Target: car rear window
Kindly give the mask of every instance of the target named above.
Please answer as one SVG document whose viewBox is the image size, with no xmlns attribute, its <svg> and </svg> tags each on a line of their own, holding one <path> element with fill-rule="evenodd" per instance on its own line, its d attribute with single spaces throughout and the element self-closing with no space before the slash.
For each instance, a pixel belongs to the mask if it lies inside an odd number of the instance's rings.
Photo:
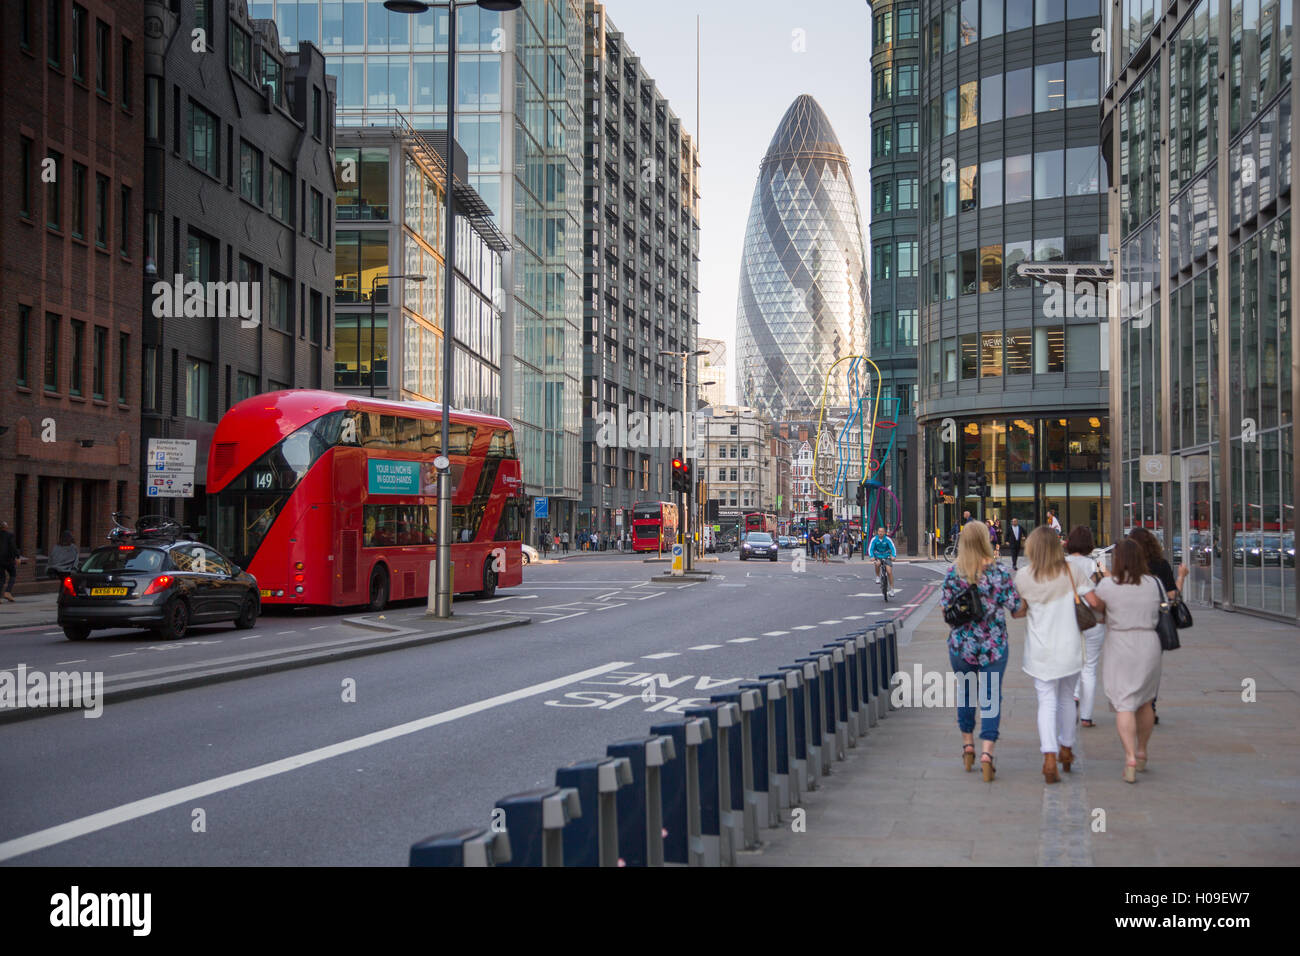
<svg viewBox="0 0 1300 956">
<path fill-rule="evenodd" d="M 751 532 L 746 536 L 746 541 L 753 543 L 771 543 L 772 541 L 770 534 L 763 532 Z"/>
<path fill-rule="evenodd" d="M 142 548 L 131 546 L 120 546 L 98 549 L 91 554 L 80 569 L 86 572 L 131 571 L 155 571 L 162 567 L 164 555 L 161 550 L 150 548 Z"/>
</svg>

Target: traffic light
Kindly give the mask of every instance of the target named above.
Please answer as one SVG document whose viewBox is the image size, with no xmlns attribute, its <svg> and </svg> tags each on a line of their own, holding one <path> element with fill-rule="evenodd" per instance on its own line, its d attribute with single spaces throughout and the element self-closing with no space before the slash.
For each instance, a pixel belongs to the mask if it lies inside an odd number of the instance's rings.
<svg viewBox="0 0 1300 956">
<path fill-rule="evenodd" d="M 866 503 L 866 486 L 860 483 L 857 487 L 856 492 L 856 501 L 859 507 L 865 507 Z"/>
<path fill-rule="evenodd" d="M 823 503 L 821 515 L 822 520 L 829 521 L 833 521 L 833 515 L 831 503 Z"/>
<path fill-rule="evenodd" d="M 939 474 L 939 479 L 941 494 L 945 496 L 955 496 L 955 483 L 954 474 L 950 471 L 946 471 Z"/>
<path fill-rule="evenodd" d="M 689 472 L 687 463 L 682 458 L 674 458 L 672 461 L 672 482 L 671 487 L 674 492 L 685 492 L 689 491 L 690 485 Z"/>
</svg>

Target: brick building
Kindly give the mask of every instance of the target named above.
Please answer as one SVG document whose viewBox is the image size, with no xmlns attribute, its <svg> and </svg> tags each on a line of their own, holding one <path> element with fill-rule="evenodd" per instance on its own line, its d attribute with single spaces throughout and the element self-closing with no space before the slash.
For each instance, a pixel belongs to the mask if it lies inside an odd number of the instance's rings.
<svg viewBox="0 0 1300 956">
<path fill-rule="evenodd" d="M 332 157 L 335 107 L 334 78 L 326 76 L 324 56 L 316 46 L 302 42 L 295 53 L 282 50 L 275 21 L 250 19 L 245 0 L 215 0 L 201 4 L 145 0 L 144 93 L 146 120 L 143 136 L 147 178 L 143 198 L 143 319 L 142 452 L 151 437 L 197 441 L 194 497 L 152 499 L 142 510 L 175 514 L 193 528 L 204 529 L 207 453 L 217 421 L 232 404 L 260 393 L 294 387 L 329 388 L 333 380 L 334 168 Z M 189 303 L 190 295 L 173 295 L 173 308 L 160 301 L 155 283 L 174 285 L 179 274 L 182 283 L 200 282 L 204 299 L 194 308 L 176 309 L 175 302 Z"/>
<path fill-rule="evenodd" d="M 0 330 L 4 359 L 0 364 L 0 518 L 9 521 L 25 557 L 38 559 L 20 567 L 18 592 L 32 591 L 49 549 L 67 529 L 84 549 L 103 539 L 115 508 L 135 512 L 139 437 L 140 272 L 143 266 L 139 206 L 143 175 L 144 100 L 142 78 L 144 0 L 15 0 L 0 5 L 0 104 L 0 165 L 6 184 L 0 195 Z"/>
</svg>

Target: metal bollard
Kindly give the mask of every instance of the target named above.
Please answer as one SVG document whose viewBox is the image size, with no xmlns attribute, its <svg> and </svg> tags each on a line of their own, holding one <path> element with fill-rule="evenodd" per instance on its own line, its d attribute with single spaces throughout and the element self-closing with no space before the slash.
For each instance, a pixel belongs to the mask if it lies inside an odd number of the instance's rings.
<svg viewBox="0 0 1300 956">
<path fill-rule="evenodd" d="M 887 640 L 889 669 L 889 682 L 887 686 L 892 686 L 892 678 L 898 671 L 898 649 L 897 645 L 898 629 L 897 619 L 889 621 L 885 626 L 888 636 Z M 887 696 L 886 701 L 889 711 L 898 709 L 892 704 L 892 694 Z"/>
<path fill-rule="evenodd" d="M 471 828 L 463 830 L 447 832 L 427 838 L 411 846 L 409 863 L 410 867 L 481 867 L 501 865 L 510 862 L 510 844 L 506 832 L 480 828 Z"/>
<path fill-rule="evenodd" d="M 888 661 L 888 642 L 886 633 L 883 625 L 875 625 L 873 629 L 876 637 L 877 653 L 876 657 L 877 669 L 877 680 L 879 691 L 877 714 L 878 719 L 883 720 L 888 714 L 888 700 L 891 674 Z"/>
<path fill-rule="evenodd" d="M 661 780 L 661 768 L 676 757 L 673 738 L 659 736 L 620 741 L 607 746 L 607 756 L 627 758 L 631 769 L 633 786 L 619 789 L 617 798 L 620 859 L 623 865 L 633 867 L 660 867 L 664 862 L 663 814 Z"/>
<path fill-rule="evenodd" d="M 497 801 L 496 807 L 505 811 L 506 831 L 510 837 L 511 859 L 502 865 L 519 867 L 530 866 L 564 866 L 564 830 L 570 821 L 582 817 L 582 809 L 577 791 L 570 788 L 543 788 L 508 796 Z"/>
<path fill-rule="evenodd" d="M 870 723 L 869 713 L 870 709 L 870 700 L 869 679 L 866 668 L 867 660 L 866 638 L 864 630 L 858 630 L 850 633 L 847 639 L 853 642 L 854 656 L 852 672 L 854 696 L 856 701 L 859 737 L 865 737 L 869 731 Z"/>
<path fill-rule="evenodd" d="M 753 759 L 753 714 L 762 708 L 762 694 L 756 690 L 746 689 L 712 695 L 710 701 L 732 703 L 738 707 L 740 723 L 729 736 L 728 756 L 729 762 L 729 802 L 724 801 L 723 823 L 734 831 L 739 828 L 743 849 L 754 850 L 760 845 L 757 821 L 758 795 L 755 789 Z"/>
<path fill-rule="evenodd" d="M 821 686 L 821 709 L 817 717 L 822 729 L 823 747 L 823 773 L 830 774 L 832 761 L 844 760 L 844 753 L 838 738 L 837 729 L 834 670 L 831 655 L 824 651 L 814 651 L 810 657 L 797 659 L 801 662 L 810 660 L 817 664 Z"/>
<path fill-rule="evenodd" d="M 758 795 L 757 815 L 761 825 L 776 827 L 781 823 L 780 808 L 774 773 L 776 761 L 775 717 L 776 703 L 785 688 L 781 681 L 751 681 L 738 684 L 738 688 L 758 690 L 762 697 L 763 707 L 755 711 L 751 720 L 753 731 L 753 755 L 755 790 Z"/>
<path fill-rule="evenodd" d="M 702 865 L 700 812 L 699 747 L 712 736 L 709 721 L 692 718 L 687 720 L 651 726 L 651 733 L 670 737 L 680 758 L 664 766 L 661 776 L 664 817 L 664 863 L 697 866 Z"/>
<path fill-rule="evenodd" d="M 878 724 L 879 696 L 878 673 L 879 671 L 877 661 L 879 651 L 875 628 L 866 628 L 863 638 L 866 644 L 866 659 L 864 663 L 864 671 L 866 683 L 866 692 L 869 700 L 868 717 L 869 725 L 873 727 Z"/>
<path fill-rule="evenodd" d="M 731 763 L 730 753 L 732 732 L 740 729 L 740 713 L 738 704 L 726 701 L 684 709 L 684 715 L 708 720 L 713 738 L 704 742 L 699 751 L 701 807 L 701 843 L 705 866 L 735 866 L 737 845 L 743 841 L 743 824 L 730 810 L 732 804 Z"/>
<path fill-rule="evenodd" d="M 619 858 L 617 796 L 618 790 L 633 783 L 630 761 L 622 757 L 606 757 L 576 762 L 557 769 L 555 782 L 558 787 L 570 787 L 577 791 L 581 805 L 588 811 L 564 831 L 564 865 L 572 867 L 617 867 Z"/>
<path fill-rule="evenodd" d="M 815 778 L 809 773 L 808 735 L 808 704 L 804 686 L 804 668 L 810 665 L 782 665 L 777 675 L 761 675 L 763 679 L 774 676 L 784 680 L 786 685 L 786 733 L 792 807 L 803 800 L 803 795 L 817 786 Z"/>
<path fill-rule="evenodd" d="M 848 658 L 843 644 L 838 640 L 824 645 L 823 649 L 831 655 L 833 680 L 835 695 L 836 739 L 841 751 L 857 746 L 856 729 L 856 715 L 850 715 L 848 665 Z"/>
<path fill-rule="evenodd" d="M 804 668 L 804 677 L 807 703 L 808 755 L 814 766 L 810 766 L 810 777 L 815 783 L 820 776 L 830 775 L 833 760 L 831 743 L 826 740 L 823 696 L 827 683 L 824 679 L 820 657 L 814 658 L 799 658 L 796 663 Z"/>
<path fill-rule="evenodd" d="M 794 808 L 802 801 L 800 780 L 795 768 L 797 763 L 794 737 L 795 723 L 795 700 L 794 691 L 801 679 L 793 672 L 782 671 L 777 673 L 759 674 L 760 679 L 778 682 L 782 685 L 781 698 L 775 708 L 775 719 L 774 728 L 776 761 L 774 767 L 775 779 L 781 807 Z"/>
</svg>

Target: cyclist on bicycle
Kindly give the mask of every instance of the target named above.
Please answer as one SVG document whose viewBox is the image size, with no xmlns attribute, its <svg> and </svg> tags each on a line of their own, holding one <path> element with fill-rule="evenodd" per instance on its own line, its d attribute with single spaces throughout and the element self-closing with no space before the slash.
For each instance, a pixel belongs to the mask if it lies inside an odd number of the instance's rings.
<svg viewBox="0 0 1300 956">
<path fill-rule="evenodd" d="M 868 548 L 868 553 L 875 561 L 876 572 L 878 581 L 882 574 L 887 576 L 889 591 L 893 591 L 892 570 L 892 562 L 897 556 L 896 548 L 893 542 L 887 535 L 884 527 L 879 527 Z"/>
</svg>

